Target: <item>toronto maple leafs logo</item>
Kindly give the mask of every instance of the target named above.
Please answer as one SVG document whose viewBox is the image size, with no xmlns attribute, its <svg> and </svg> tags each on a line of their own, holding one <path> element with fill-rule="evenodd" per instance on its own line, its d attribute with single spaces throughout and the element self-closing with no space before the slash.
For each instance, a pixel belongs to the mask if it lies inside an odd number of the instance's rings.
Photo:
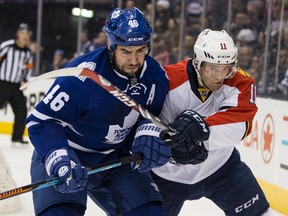
<svg viewBox="0 0 288 216">
<path fill-rule="evenodd" d="M 94 70 L 96 67 L 96 63 L 94 62 L 84 62 L 80 63 L 77 67 L 78 68 L 86 68 L 90 70 L 94 71 Z M 84 82 L 86 80 L 87 76 L 78 76 L 78 80 L 79 79 Z"/>
<path fill-rule="evenodd" d="M 122 127 L 119 125 L 110 125 L 109 128 L 108 132 L 105 138 L 106 140 L 104 141 L 108 144 L 117 144 L 123 141 L 129 133 L 131 129 L 136 122 L 139 115 L 135 110 L 131 110 L 131 111 L 124 119 Z"/>
<path fill-rule="evenodd" d="M 147 88 L 144 84 L 140 83 L 137 83 L 133 85 L 127 84 L 127 85 L 126 89 L 122 92 L 125 92 L 127 94 L 129 93 L 131 95 L 135 95 L 146 94 L 147 90 Z"/>
<path fill-rule="evenodd" d="M 90 70 L 94 71 L 94 70 L 96 67 L 96 63 L 94 62 L 83 62 L 76 67 L 81 68 L 86 68 Z"/>
<path fill-rule="evenodd" d="M 121 10 L 115 10 L 112 14 L 111 16 L 113 20 L 114 19 L 120 16 Z"/>
</svg>

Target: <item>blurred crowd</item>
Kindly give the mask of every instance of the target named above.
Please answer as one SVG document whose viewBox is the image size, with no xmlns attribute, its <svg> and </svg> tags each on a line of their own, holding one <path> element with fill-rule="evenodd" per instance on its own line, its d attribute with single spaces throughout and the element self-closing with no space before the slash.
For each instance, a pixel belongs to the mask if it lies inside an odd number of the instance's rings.
<svg viewBox="0 0 288 216">
<path fill-rule="evenodd" d="M 156 14 L 154 22 L 154 33 L 153 54 L 154 58 L 162 64 L 174 63 L 178 60 L 193 57 L 193 46 L 197 36 L 203 28 L 208 28 L 220 30 L 224 29 L 231 35 L 236 43 L 239 50 L 238 65 L 247 72 L 253 76 L 256 81 L 258 95 L 280 98 L 283 99 L 288 98 L 288 12 L 288 1 L 284 1 L 284 11 L 282 19 L 284 21 L 280 23 L 281 9 L 281 1 L 275 1 L 271 4 L 272 14 L 269 34 L 267 57 L 265 54 L 265 48 L 267 36 L 266 34 L 269 5 L 269 1 L 263 0 L 231 0 L 232 3 L 230 19 L 228 19 L 229 9 L 227 0 L 206 0 L 204 5 L 203 0 L 185 0 L 184 30 L 182 39 L 183 43 L 179 44 L 181 13 L 181 1 L 158 0 L 156 3 Z M 150 19 L 152 6 L 149 2 L 144 11 Z M 263 80 L 263 69 L 266 74 L 266 79 Z"/>
<path fill-rule="evenodd" d="M 209 28 L 215 30 L 220 30 L 225 29 L 233 38 L 237 45 L 239 50 L 238 65 L 247 72 L 253 76 L 257 84 L 257 91 L 259 95 L 283 99 L 287 98 L 288 90 L 288 0 L 283 0 L 284 4 L 284 10 L 283 17 L 281 17 L 281 5 L 282 0 L 272 1 L 271 16 L 271 22 L 267 22 L 269 13 L 269 0 L 231 0 L 232 4 L 229 10 L 229 0 L 155 0 L 156 4 L 154 9 L 151 1 L 123 0 L 122 8 L 129 8 L 135 6 L 142 10 L 152 26 L 154 31 L 151 54 L 157 61 L 163 65 L 174 63 L 180 60 L 193 57 L 193 46 L 197 36 L 204 28 Z M 106 44 L 106 38 L 104 32 L 100 31 L 91 35 L 91 29 L 85 28 L 82 33 L 81 38 L 81 52 L 76 54 L 67 53 L 59 47 L 55 51 L 51 59 L 43 59 L 41 66 L 41 73 L 56 69 L 62 68 L 68 61 L 80 54 L 89 52 L 96 48 Z M 180 12 L 184 9 L 184 15 Z M 266 27 L 270 24 L 270 30 Z M 185 3 L 184 7 L 181 3 Z M 184 23 L 180 21 L 184 19 Z M 263 77 L 264 72 L 266 77 Z"/>
</svg>

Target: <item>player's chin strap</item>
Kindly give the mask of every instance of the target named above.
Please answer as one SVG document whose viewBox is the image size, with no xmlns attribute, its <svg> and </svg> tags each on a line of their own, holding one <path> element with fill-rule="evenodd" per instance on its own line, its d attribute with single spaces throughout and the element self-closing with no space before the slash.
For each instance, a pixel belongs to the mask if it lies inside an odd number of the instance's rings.
<svg viewBox="0 0 288 216">
<path fill-rule="evenodd" d="M 200 69 L 199 61 L 195 58 L 193 59 L 192 60 L 192 64 L 196 72 L 199 85 L 200 85 L 205 88 L 209 90 L 210 92 L 210 89 L 206 86 L 205 85 L 203 82 L 198 69 L 198 64 Z"/>
</svg>

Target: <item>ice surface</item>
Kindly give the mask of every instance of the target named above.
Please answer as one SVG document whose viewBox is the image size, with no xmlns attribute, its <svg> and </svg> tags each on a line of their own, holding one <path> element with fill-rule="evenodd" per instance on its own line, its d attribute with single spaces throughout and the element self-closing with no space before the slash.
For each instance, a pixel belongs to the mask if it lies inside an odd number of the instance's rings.
<svg viewBox="0 0 288 216">
<path fill-rule="evenodd" d="M 33 146 L 30 144 L 26 146 L 12 145 L 10 141 L 10 136 L 6 135 L 0 134 L 0 147 L 3 154 L 11 170 L 12 174 L 17 186 L 18 187 L 30 184 L 30 179 L 29 170 L 30 160 L 33 150 Z M 203 216 L 224 216 L 224 213 L 213 203 L 207 199 L 203 198 L 196 201 L 186 202 L 179 215 L 180 216 L 200 215 Z M 30 216 L 34 215 L 32 200 L 32 191 L 18 196 L 21 203 L 21 211 L 8 215 L 11 216 Z M 87 210 L 85 216 L 106 216 L 106 214 L 99 208 L 89 199 L 88 204 Z M 275 216 L 281 216 L 282 214 L 275 212 Z M 8 199 L 15 199 L 13 197 Z M 0 209 L 1 207 L 1 201 L 0 202 Z"/>
</svg>

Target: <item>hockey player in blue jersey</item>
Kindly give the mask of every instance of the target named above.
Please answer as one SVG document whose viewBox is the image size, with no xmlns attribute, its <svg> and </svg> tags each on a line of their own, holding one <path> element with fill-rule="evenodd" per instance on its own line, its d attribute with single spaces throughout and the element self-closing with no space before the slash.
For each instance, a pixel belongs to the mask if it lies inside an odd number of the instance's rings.
<svg viewBox="0 0 288 216">
<path fill-rule="evenodd" d="M 158 190 L 147 171 L 154 167 L 160 166 L 166 163 L 170 156 L 170 150 L 159 138 L 159 129 L 149 121 L 141 118 L 139 114 L 114 97 L 88 78 L 78 77 L 63 77 L 57 79 L 26 121 L 30 139 L 35 149 L 32 157 L 31 168 L 31 174 L 32 182 L 36 182 L 56 175 L 62 180 L 60 184 L 33 192 L 35 215 L 56 216 L 75 216 L 84 215 L 86 207 L 87 195 L 104 210 L 111 198 L 115 204 L 114 209 L 106 214 L 111 215 L 139 216 L 144 215 L 164 215 L 161 205 L 162 200 Z M 150 38 L 152 30 L 144 16 L 137 8 L 123 10 L 116 7 L 110 14 L 105 25 L 105 31 L 107 38 L 107 47 L 97 49 L 70 62 L 66 67 L 84 67 L 97 72 L 107 79 L 156 116 L 160 113 L 168 87 L 168 81 L 164 71 L 160 65 L 148 55 L 150 48 Z M 133 143 L 138 147 L 131 151 L 144 153 L 144 158 L 138 170 L 133 170 L 136 165 L 128 165 L 87 176 L 87 167 L 129 155 Z M 156 153 L 150 155 L 150 149 Z M 103 198 L 102 193 L 108 198 Z M 151 127 L 142 127 L 147 125 Z"/>
</svg>

